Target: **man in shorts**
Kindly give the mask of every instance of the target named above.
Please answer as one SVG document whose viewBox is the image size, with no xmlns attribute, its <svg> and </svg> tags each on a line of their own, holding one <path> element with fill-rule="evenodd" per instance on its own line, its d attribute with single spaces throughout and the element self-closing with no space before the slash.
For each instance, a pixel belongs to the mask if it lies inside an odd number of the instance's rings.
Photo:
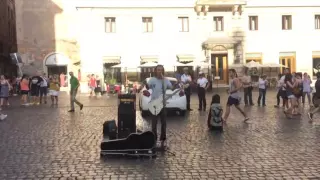
<svg viewBox="0 0 320 180">
<path fill-rule="evenodd" d="M 248 121 L 249 119 L 249 118 L 245 112 L 240 108 L 240 94 L 239 90 L 240 90 L 242 86 L 235 70 L 230 68 L 229 73 L 231 79 L 228 91 L 229 96 L 227 102 L 226 110 L 223 118 L 226 123 L 230 113 L 230 107 L 234 105 L 239 112 L 244 116 L 244 122 Z"/>
</svg>

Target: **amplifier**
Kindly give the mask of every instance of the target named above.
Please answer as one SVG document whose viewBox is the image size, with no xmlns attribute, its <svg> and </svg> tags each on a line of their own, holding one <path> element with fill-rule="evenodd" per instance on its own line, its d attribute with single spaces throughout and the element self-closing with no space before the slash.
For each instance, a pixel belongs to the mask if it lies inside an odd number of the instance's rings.
<svg viewBox="0 0 320 180">
<path fill-rule="evenodd" d="M 103 125 L 103 134 L 104 138 L 107 137 L 109 137 L 110 140 L 118 138 L 117 137 L 117 128 L 116 121 L 114 120 L 109 120 L 111 121 L 106 121 Z"/>
<path fill-rule="evenodd" d="M 118 97 L 119 104 L 118 107 L 118 138 L 123 138 L 128 136 L 129 134 L 137 132 L 136 131 L 136 95 L 134 94 L 120 94 Z"/>
</svg>

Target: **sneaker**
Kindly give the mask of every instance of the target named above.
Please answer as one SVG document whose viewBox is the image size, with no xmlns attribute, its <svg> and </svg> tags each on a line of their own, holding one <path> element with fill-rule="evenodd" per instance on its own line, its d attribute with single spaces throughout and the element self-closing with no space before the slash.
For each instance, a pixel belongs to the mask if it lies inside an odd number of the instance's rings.
<svg viewBox="0 0 320 180">
<path fill-rule="evenodd" d="M 80 110 L 84 109 L 83 108 L 83 104 L 80 105 Z"/>
<path fill-rule="evenodd" d="M 313 121 L 313 114 L 309 112 L 308 115 L 309 120 L 310 118 L 310 121 Z"/>
<path fill-rule="evenodd" d="M 76 112 L 74 111 L 76 110 L 72 109 L 67 112 Z"/>
<path fill-rule="evenodd" d="M 0 118 L 1 121 L 6 119 L 7 117 L 7 115 L 3 114 L 2 115 L 1 113 Z"/>
<path fill-rule="evenodd" d="M 244 120 L 244 122 L 246 122 L 251 118 L 248 117 L 247 116 Z"/>
<path fill-rule="evenodd" d="M 279 108 L 279 105 L 274 105 L 275 108 Z"/>
</svg>

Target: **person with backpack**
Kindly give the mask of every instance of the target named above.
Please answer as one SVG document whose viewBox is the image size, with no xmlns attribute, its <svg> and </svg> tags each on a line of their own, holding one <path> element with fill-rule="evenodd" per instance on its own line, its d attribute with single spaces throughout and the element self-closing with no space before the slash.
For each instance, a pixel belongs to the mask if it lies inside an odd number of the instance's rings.
<svg viewBox="0 0 320 180">
<path fill-rule="evenodd" d="M 212 130 L 223 130 L 223 121 L 222 114 L 223 116 L 223 111 L 222 107 L 220 103 L 220 96 L 217 94 L 216 94 L 212 96 L 212 99 L 209 112 L 207 123 L 209 129 Z"/>
</svg>

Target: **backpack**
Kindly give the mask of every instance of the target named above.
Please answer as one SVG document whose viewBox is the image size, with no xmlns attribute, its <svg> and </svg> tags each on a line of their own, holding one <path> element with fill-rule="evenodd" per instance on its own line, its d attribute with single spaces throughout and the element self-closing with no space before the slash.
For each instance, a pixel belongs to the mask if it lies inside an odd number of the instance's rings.
<svg viewBox="0 0 320 180">
<path fill-rule="evenodd" d="M 223 125 L 223 120 L 222 115 L 223 109 L 219 106 L 215 107 L 214 107 L 210 109 L 210 113 L 208 121 L 208 125 L 212 127 L 222 127 Z"/>
</svg>

